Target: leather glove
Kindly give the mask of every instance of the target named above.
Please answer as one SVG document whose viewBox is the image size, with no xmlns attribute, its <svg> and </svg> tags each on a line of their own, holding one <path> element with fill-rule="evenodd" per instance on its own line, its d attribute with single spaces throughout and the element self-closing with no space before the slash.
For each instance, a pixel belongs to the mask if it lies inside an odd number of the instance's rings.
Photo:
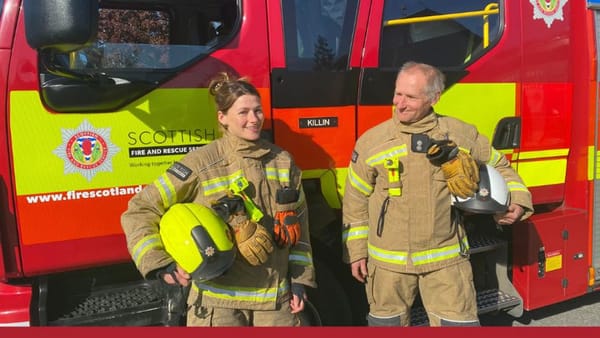
<svg viewBox="0 0 600 338">
<path fill-rule="evenodd" d="M 275 241 L 279 247 L 293 246 L 297 243 L 300 238 L 301 234 L 301 227 L 298 216 L 294 210 L 289 210 L 287 211 L 279 211 L 275 214 L 274 219 L 274 228 L 273 230 Z"/>
<path fill-rule="evenodd" d="M 432 164 L 440 166 L 446 179 L 449 190 L 454 195 L 461 198 L 467 198 L 473 196 L 478 189 L 479 177 L 479 168 L 477 164 L 470 155 L 465 152 L 459 150 L 456 144 L 452 141 L 447 140 L 437 141 L 433 140 L 431 145 L 428 149 L 426 157 L 430 160 Z"/>
<path fill-rule="evenodd" d="M 235 238 L 238 250 L 243 258 L 252 266 L 258 266 L 266 262 L 274 249 L 274 243 L 268 231 L 261 225 L 246 219 L 246 221 L 235 227 Z"/>
</svg>

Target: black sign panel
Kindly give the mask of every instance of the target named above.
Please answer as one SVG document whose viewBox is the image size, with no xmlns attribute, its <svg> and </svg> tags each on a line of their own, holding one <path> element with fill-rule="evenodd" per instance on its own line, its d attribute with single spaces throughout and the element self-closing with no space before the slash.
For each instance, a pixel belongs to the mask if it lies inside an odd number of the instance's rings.
<svg viewBox="0 0 600 338">
<path fill-rule="evenodd" d="M 301 129 L 310 128 L 321 128 L 338 127 L 338 117 L 317 117 L 313 118 L 299 118 L 299 126 Z"/>
</svg>

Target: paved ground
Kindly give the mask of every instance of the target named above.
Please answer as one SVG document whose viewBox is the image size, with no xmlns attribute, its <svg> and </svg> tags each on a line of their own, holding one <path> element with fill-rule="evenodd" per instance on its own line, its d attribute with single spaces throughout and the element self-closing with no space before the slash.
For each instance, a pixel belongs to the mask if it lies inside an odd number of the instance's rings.
<svg viewBox="0 0 600 338">
<path fill-rule="evenodd" d="M 600 327 L 600 292 L 596 292 L 563 302 L 528 312 L 526 311 L 521 318 L 516 319 L 503 313 L 494 315 L 486 315 L 480 318 L 482 325 L 487 326 L 527 326 L 536 327 L 540 326 L 575 327 Z"/>
</svg>

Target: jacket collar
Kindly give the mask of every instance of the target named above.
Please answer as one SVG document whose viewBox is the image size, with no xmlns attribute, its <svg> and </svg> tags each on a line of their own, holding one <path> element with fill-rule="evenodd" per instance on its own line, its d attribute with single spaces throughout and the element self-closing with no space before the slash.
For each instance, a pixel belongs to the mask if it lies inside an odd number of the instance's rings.
<svg viewBox="0 0 600 338">
<path fill-rule="evenodd" d="M 272 148 L 269 146 L 268 142 L 262 139 L 259 139 L 255 141 L 249 141 L 242 138 L 236 136 L 232 134 L 227 131 L 224 131 L 223 135 L 226 145 L 227 150 L 240 156 L 246 158 L 261 158 L 270 153 Z"/>
<path fill-rule="evenodd" d="M 400 122 L 395 113 L 392 118 L 395 126 L 400 132 L 405 133 L 412 134 L 425 133 L 429 131 L 438 126 L 437 114 L 433 110 L 420 120 L 412 123 L 408 123 Z"/>
</svg>

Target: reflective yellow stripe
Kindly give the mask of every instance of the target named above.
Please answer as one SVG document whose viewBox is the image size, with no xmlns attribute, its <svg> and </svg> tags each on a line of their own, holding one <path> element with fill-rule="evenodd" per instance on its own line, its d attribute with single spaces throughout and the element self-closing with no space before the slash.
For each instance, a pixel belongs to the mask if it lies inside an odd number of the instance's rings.
<svg viewBox="0 0 600 338">
<path fill-rule="evenodd" d="M 525 186 L 519 182 L 514 181 L 510 181 L 506 183 L 510 192 L 520 191 L 527 192 L 528 190 Z"/>
<path fill-rule="evenodd" d="M 388 263 L 400 265 L 406 265 L 408 256 L 407 252 L 401 251 L 392 251 L 378 248 L 369 243 L 368 246 L 368 252 L 370 257 L 377 260 Z"/>
<path fill-rule="evenodd" d="M 530 159 L 538 159 L 556 157 L 566 157 L 569 153 L 569 148 L 563 149 L 557 149 L 545 150 L 535 151 L 519 152 L 518 156 L 519 160 Z"/>
<path fill-rule="evenodd" d="M 202 283 L 194 281 L 193 287 L 201 290 L 202 294 L 210 297 L 234 301 L 252 302 L 263 303 L 276 301 L 278 296 L 281 296 L 289 292 L 288 281 L 283 279 L 278 287 L 272 288 L 254 288 L 229 286 L 221 285 L 208 281 Z"/>
<path fill-rule="evenodd" d="M 280 169 L 272 167 L 267 167 L 266 169 L 265 167 L 266 176 L 268 180 L 274 180 L 280 182 L 282 186 L 287 186 L 289 185 L 290 177 L 290 170 L 288 169 Z"/>
<path fill-rule="evenodd" d="M 201 184 L 203 188 L 205 196 L 211 195 L 223 191 L 227 191 L 232 183 L 238 178 L 243 177 L 242 170 L 239 170 L 230 175 L 215 178 L 202 182 Z"/>
<path fill-rule="evenodd" d="M 411 256 L 411 259 L 414 265 L 421 265 L 430 263 L 437 262 L 449 259 L 454 258 L 460 255 L 461 246 L 459 242 L 457 244 L 445 247 L 413 253 Z M 467 238 L 466 236 L 462 239 L 466 249 L 467 251 L 469 247 Z"/>
<path fill-rule="evenodd" d="M 306 251 L 295 250 L 291 250 L 289 256 L 289 263 L 292 264 L 306 266 L 312 266 L 313 264 L 312 256 L 310 252 Z"/>
<path fill-rule="evenodd" d="M 497 150 L 495 148 L 491 147 L 490 152 L 490 158 L 488 162 L 488 163 L 490 166 L 494 166 L 499 162 L 502 157 L 502 153 L 501 153 Z"/>
<path fill-rule="evenodd" d="M 370 157 L 366 160 L 366 164 L 372 167 L 376 165 L 381 164 L 387 159 L 402 156 L 407 156 L 407 148 L 406 143 L 402 145 L 398 146 L 387 149 L 374 155 Z"/>
<path fill-rule="evenodd" d="M 513 154 L 514 158 L 519 160 L 515 166 L 527 187 L 531 187 L 560 184 L 565 182 L 567 164 L 566 157 L 569 153 L 569 148 L 562 148 L 558 149 L 542 150 L 536 151 L 518 152 Z M 493 159 L 490 159 L 490 164 L 492 164 Z M 520 188 L 515 187 L 518 191 Z"/>
<path fill-rule="evenodd" d="M 358 239 L 366 239 L 368 236 L 368 226 L 364 226 L 352 227 L 347 229 L 342 232 L 342 241 L 345 242 Z"/>
<path fill-rule="evenodd" d="M 164 247 L 159 235 L 160 234 L 154 234 L 147 236 L 143 237 L 133 248 L 132 253 L 132 257 L 136 265 L 139 266 L 141 260 L 144 255 L 149 251 L 153 249 L 163 249 Z"/>
<path fill-rule="evenodd" d="M 411 260 L 414 265 L 421 265 L 445 260 L 454 258 L 460 255 L 461 246 L 458 242 L 457 244 L 445 247 L 417 252 L 411 254 Z M 394 251 L 378 248 L 369 243 L 368 246 L 368 251 L 371 258 L 388 263 L 400 265 L 406 265 L 407 263 L 408 253 L 404 251 Z M 466 236 L 462 240 L 467 251 L 469 247 L 468 240 Z"/>
<path fill-rule="evenodd" d="M 557 184 L 561 184 L 565 182 L 567 163 L 566 159 L 554 159 L 552 160 L 544 160 L 524 162 L 519 162 L 518 167 L 518 172 L 527 187 L 532 187 Z"/>
<path fill-rule="evenodd" d="M 406 143 L 399 146 L 393 147 L 377 153 L 368 158 L 365 162 L 368 166 L 373 167 L 377 165 L 383 164 L 384 168 L 388 169 L 388 179 L 391 184 L 399 181 L 399 171 L 400 167 L 398 158 L 402 156 L 407 156 L 408 151 Z M 372 193 L 373 189 L 372 187 L 367 188 L 362 180 L 351 172 L 350 175 L 352 185 L 364 194 L 368 196 Z M 401 188 L 399 187 L 388 189 L 388 194 L 391 196 L 401 196 Z"/>
<path fill-rule="evenodd" d="M 353 170 L 351 166 L 348 171 L 350 184 L 360 192 L 364 194 L 365 196 L 369 196 L 373 191 L 373 187 L 366 182 L 361 179 Z"/>
<path fill-rule="evenodd" d="M 588 149 L 588 180 L 599 179 L 600 177 L 599 175 L 600 173 L 596 172 L 597 168 L 600 168 L 600 153 L 596 152 L 594 146 L 589 146 Z"/>
<path fill-rule="evenodd" d="M 596 151 L 594 147 L 595 146 L 592 146 L 588 147 L 588 177 L 590 180 L 595 179 L 600 179 L 600 152 Z"/>
<path fill-rule="evenodd" d="M 166 174 L 163 174 L 157 179 L 153 182 L 154 186 L 158 189 L 159 194 L 160 194 L 164 209 L 168 209 L 172 205 L 176 203 L 176 194 L 175 189 L 172 183 Z"/>
</svg>

